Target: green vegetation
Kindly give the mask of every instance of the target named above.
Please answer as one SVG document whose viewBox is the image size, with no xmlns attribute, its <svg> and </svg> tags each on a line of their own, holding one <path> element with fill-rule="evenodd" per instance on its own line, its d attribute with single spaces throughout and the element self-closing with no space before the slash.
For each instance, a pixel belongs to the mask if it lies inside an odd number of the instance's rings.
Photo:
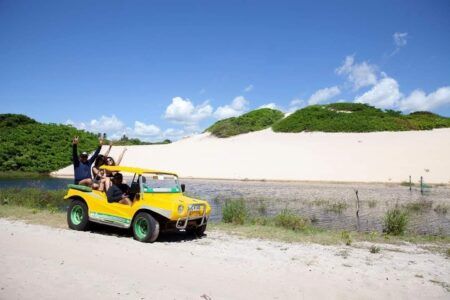
<svg viewBox="0 0 450 300">
<path fill-rule="evenodd" d="M 281 111 L 267 108 L 262 108 L 250 112 L 238 117 L 234 117 L 221 120 L 217 122 L 205 130 L 218 137 L 223 138 L 237 135 L 250 132 L 257 131 L 270 127 L 272 125 L 276 122 L 284 117 L 284 115 Z"/>
<path fill-rule="evenodd" d="M 92 152 L 98 145 L 97 135 L 80 130 L 68 125 L 48 124 L 39 123 L 32 119 L 22 115 L 8 114 L 2 114 L 0 117 L 0 171 L 5 172 L 13 171 L 46 173 L 66 166 L 71 164 L 71 141 L 74 136 L 80 136 L 79 151 L 85 151 Z"/>
<path fill-rule="evenodd" d="M 223 222 L 228 223 L 236 224 L 240 224 L 240 225 L 244 224 L 249 214 L 245 204 L 244 200 L 240 199 L 241 200 L 232 200 L 226 201 L 224 207 L 223 205 L 222 212 Z"/>
<path fill-rule="evenodd" d="M 403 235 L 405 231 L 406 227 L 408 223 L 408 218 L 407 213 L 397 208 L 390 210 L 386 212 L 384 220 L 384 230 L 387 234 L 398 235 Z"/>
<path fill-rule="evenodd" d="M 98 138 L 96 134 L 77 129 L 69 125 L 53 124 L 48 124 L 40 123 L 26 116 L 17 114 L 0 114 L 0 178 L 23 178 L 38 177 L 71 164 L 72 152 L 71 142 L 74 136 L 80 136 L 80 141 L 78 148 L 79 152 L 84 151 L 91 152 L 95 150 L 98 145 Z M 144 142 L 134 138 L 128 138 L 125 134 L 120 140 L 112 142 L 115 145 L 139 145 L 166 144 L 171 142 L 170 140 L 154 143 Z"/>
<path fill-rule="evenodd" d="M 363 132 L 386 131 L 427 130 L 437 128 L 450 127 L 450 118 L 446 118 L 429 112 L 417 112 L 406 115 L 402 115 L 400 112 L 389 110 L 384 111 L 366 104 L 356 103 L 335 103 L 326 105 L 315 105 L 306 107 L 297 111 L 273 125 L 273 130 L 277 132 L 294 132 L 311 131 L 334 132 Z"/>
<path fill-rule="evenodd" d="M 276 226 L 295 231 L 299 231 L 307 229 L 310 223 L 309 219 L 303 218 L 301 217 L 292 212 L 287 209 L 284 209 L 284 210 L 274 217 L 274 222 L 275 226 Z"/>
<path fill-rule="evenodd" d="M 55 212 L 63 208 L 67 203 L 63 198 L 66 191 L 64 190 L 45 190 L 34 188 L 26 188 L 22 189 L 16 188 L 7 188 L 5 189 L 0 189 L 0 205 L 19 206 L 34 209 L 43 209 L 48 210 L 51 212 Z"/>
<path fill-rule="evenodd" d="M 417 213 L 427 211 L 431 209 L 432 207 L 432 201 L 415 201 L 417 202 L 413 202 L 405 204 L 404 207 L 408 212 L 413 212 Z"/>
</svg>

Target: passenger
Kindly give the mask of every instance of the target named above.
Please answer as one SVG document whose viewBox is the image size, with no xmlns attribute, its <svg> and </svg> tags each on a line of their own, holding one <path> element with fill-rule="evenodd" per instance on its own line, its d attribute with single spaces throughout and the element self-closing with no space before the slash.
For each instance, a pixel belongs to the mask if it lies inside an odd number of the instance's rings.
<svg viewBox="0 0 450 300">
<path fill-rule="evenodd" d="M 130 189 L 130 187 L 126 184 L 122 183 L 123 181 L 123 177 L 121 173 L 116 173 L 113 175 L 112 182 L 113 184 L 109 187 L 106 193 L 108 202 L 111 203 L 117 202 L 118 203 L 132 206 L 132 202 L 129 197 Z"/>
<path fill-rule="evenodd" d="M 108 156 L 112 147 L 112 142 L 110 142 L 109 147 L 107 151 L 104 155 L 100 154 L 98 156 L 96 160 L 92 169 L 93 177 L 93 182 L 92 187 L 93 189 L 97 189 L 103 191 L 104 185 L 103 183 L 102 185 L 102 181 L 104 182 L 106 179 L 105 174 L 105 170 L 99 168 L 105 164 L 106 157 Z"/>
<path fill-rule="evenodd" d="M 104 180 L 100 184 L 99 190 L 101 190 L 106 191 L 111 185 L 111 179 L 116 172 L 108 171 L 110 170 L 105 170 L 105 176 Z M 120 165 L 124 155 L 128 148 L 124 148 L 118 159 L 116 163 L 112 157 L 108 156 L 105 160 L 105 165 L 109 166 L 113 166 Z"/>
<path fill-rule="evenodd" d="M 99 138 L 99 145 L 94 154 L 88 159 L 88 152 L 82 152 L 79 157 L 77 147 L 79 140 L 78 136 L 73 139 L 72 144 L 73 151 L 72 155 L 73 157 L 75 184 L 83 185 L 88 186 L 92 186 L 91 167 L 98 155 L 100 151 L 103 144 L 103 139 Z"/>
</svg>

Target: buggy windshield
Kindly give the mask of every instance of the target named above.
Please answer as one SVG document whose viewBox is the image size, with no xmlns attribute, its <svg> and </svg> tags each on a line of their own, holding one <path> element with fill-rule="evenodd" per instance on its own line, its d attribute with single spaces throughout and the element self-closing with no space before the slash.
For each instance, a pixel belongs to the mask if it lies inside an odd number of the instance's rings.
<svg viewBox="0 0 450 300">
<path fill-rule="evenodd" d="M 181 190 L 177 176 L 166 174 L 144 174 L 142 177 L 143 187 L 144 193 L 177 193 L 181 191 Z"/>
</svg>

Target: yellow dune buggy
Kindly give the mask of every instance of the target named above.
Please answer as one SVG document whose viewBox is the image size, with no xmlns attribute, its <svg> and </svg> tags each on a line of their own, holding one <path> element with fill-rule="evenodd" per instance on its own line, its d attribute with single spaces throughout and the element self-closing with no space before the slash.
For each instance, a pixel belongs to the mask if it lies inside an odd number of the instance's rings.
<svg viewBox="0 0 450 300">
<path fill-rule="evenodd" d="M 192 232 L 202 236 L 206 228 L 211 209 L 208 202 L 191 198 L 183 195 L 185 186 L 179 183 L 178 177 L 175 173 L 121 166 L 103 166 L 100 168 L 113 172 L 119 172 L 131 175 L 132 179 L 130 184 L 130 199 L 134 201 L 131 206 L 118 203 L 111 203 L 107 201 L 106 193 L 83 186 L 75 185 L 69 185 L 69 189 L 64 198 L 70 201 L 67 216 L 68 227 L 75 230 L 87 230 L 90 222 L 99 223 L 122 228 L 131 228 L 135 239 L 142 242 L 152 242 L 157 239 L 160 231 L 176 230 Z"/>
</svg>

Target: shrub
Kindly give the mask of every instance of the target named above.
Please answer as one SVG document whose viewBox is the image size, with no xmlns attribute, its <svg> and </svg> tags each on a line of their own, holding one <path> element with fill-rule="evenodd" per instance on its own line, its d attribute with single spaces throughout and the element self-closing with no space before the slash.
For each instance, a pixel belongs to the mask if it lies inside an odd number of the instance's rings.
<svg viewBox="0 0 450 300">
<path fill-rule="evenodd" d="M 238 200 L 229 200 L 225 202 L 225 204 L 222 209 L 222 217 L 224 222 L 227 223 L 231 223 L 240 225 L 244 224 L 248 216 L 248 211 L 245 204 L 244 200 L 240 199 Z"/>
<path fill-rule="evenodd" d="M 398 235 L 402 235 L 405 231 L 408 221 L 407 213 L 397 208 L 391 210 L 388 210 L 386 213 L 384 219 L 384 230 L 387 234 Z"/>
<path fill-rule="evenodd" d="M 262 108 L 250 112 L 238 117 L 234 117 L 218 121 L 214 124 L 205 130 L 216 136 L 222 138 L 233 136 L 240 134 L 245 133 L 261 130 L 269 127 L 279 120 L 285 116 L 281 111 L 267 108 Z"/>
<path fill-rule="evenodd" d="M 287 209 L 284 209 L 284 210 L 274 217 L 274 220 L 275 226 L 281 227 L 292 230 L 296 231 L 300 231 L 306 229 L 309 225 L 310 223 L 308 219 L 299 216 L 292 212 Z"/>
<path fill-rule="evenodd" d="M 385 131 L 422 130 L 444 127 L 450 127 L 450 118 L 446 118 L 430 113 L 413 113 L 409 115 L 402 115 L 401 113 L 393 111 L 384 111 L 366 104 L 356 103 L 334 103 L 326 105 L 312 105 L 299 110 L 279 121 L 272 126 L 273 130 L 277 132 L 294 132 L 311 131 L 334 132 L 362 132 Z"/>
<path fill-rule="evenodd" d="M 341 233 L 341 237 L 344 242 L 347 246 L 350 246 L 352 242 L 351 236 L 349 232 L 347 231 L 342 231 Z"/>
<path fill-rule="evenodd" d="M 373 254 L 379 253 L 380 252 L 380 248 L 374 245 L 373 245 L 369 248 L 369 252 Z"/>
</svg>

